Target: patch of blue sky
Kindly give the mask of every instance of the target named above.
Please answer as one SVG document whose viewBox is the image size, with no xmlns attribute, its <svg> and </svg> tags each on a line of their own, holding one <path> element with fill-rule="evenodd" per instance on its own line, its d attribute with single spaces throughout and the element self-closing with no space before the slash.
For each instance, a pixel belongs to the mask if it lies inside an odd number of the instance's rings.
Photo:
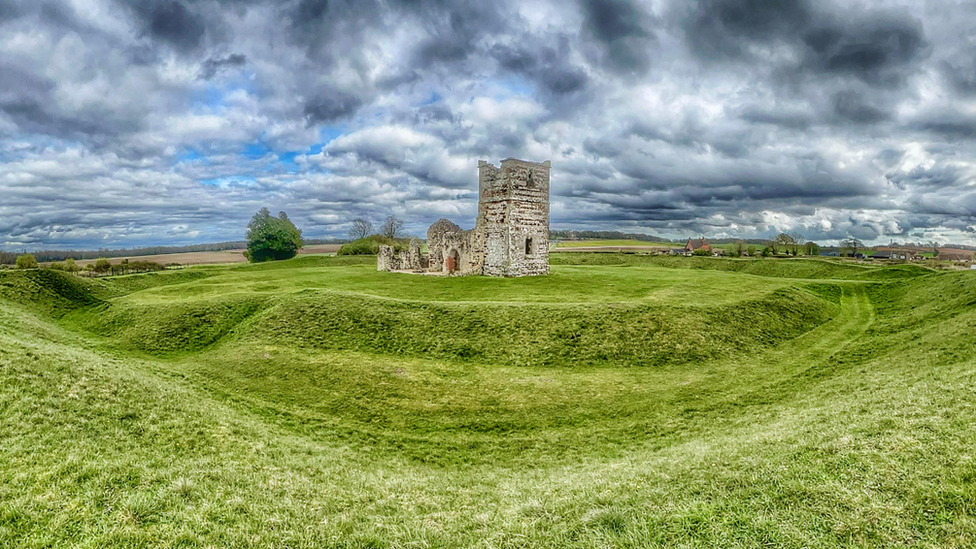
<svg viewBox="0 0 976 549">
<path fill-rule="evenodd" d="M 504 99 L 513 96 L 522 96 L 531 97 L 535 95 L 536 90 L 535 86 L 526 80 L 515 76 L 511 76 L 496 81 L 497 86 L 508 93 L 500 93 L 496 95 L 495 99 Z"/>
<path fill-rule="evenodd" d="M 320 142 L 309 149 L 309 152 L 318 152 L 323 147 L 345 133 L 345 128 L 338 126 L 324 126 L 319 129 Z"/>
<path fill-rule="evenodd" d="M 215 83 L 211 83 L 194 92 L 190 96 L 190 101 L 192 106 L 196 109 L 216 110 L 227 105 L 226 97 L 232 93 L 242 90 L 251 95 L 255 95 L 257 91 L 253 79 L 248 76 L 243 74 Z"/>
<path fill-rule="evenodd" d="M 424 100 L 420 102 L 420 106 L 426 106 L 437 103 L 442 100 L 442 96 L 436 92 L 431 92 L 430 96 Z"/>
<path fill-rule="evenodd" d="M 202 179 L 198 180 L 198 183 L 209 186 L 224 188 L 235 186 L 249 185 L 255 182 L 256 178 L 252 176 L 225 176 L 227 177 L 222 177 L 207 179 Z"/>
<path fill-rule="evenodd" d="M 199 153 L 196 149 L 188 148 L 176 155 L 176 163 L 189 163 L 198 162 L 202 164 L 210 164 L 209 158 Z"/>
<path fill-rule="evenodd" d="M 305 153 L 289 152 L 278 155 L 279 163 L 287 173 L 296 173 L 302 168 L 295 162 L 295 158 L 301 154 Z"/>
<path fill-rule="evenodd" d="M 206 108 L 212 109 L 224 105 L 224 97 L 228 89 L 212 85 L 208 85 L 191 93 L 189 98 L 192 106 L 197 109 Z"/>
<path fill-rule="evenodd" d="M 244 148 L 240 154 L 245 157 L 251 159 L 257 159 L 262 158 L 272 152 L 272 149 L 266 144 L 260 141 L 258 141 L 244 146 Z"/>
</svg>

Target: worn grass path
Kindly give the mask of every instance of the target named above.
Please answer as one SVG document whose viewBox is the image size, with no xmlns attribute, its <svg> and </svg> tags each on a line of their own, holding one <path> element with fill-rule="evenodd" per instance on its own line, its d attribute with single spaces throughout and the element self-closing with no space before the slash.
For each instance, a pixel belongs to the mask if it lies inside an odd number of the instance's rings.
<svg viewBox="0 0 976 549">
<path fill-rule="evenodd" d="M 750 357 L 736 359 L 737 370 L 742 377 L 733 384 L 717 385 L 714 390 L 700 393 L 692 398 L 705 402 L 701 407 L 690 407 L 688 411 L 691 415 L 714 414 L 720 416 L 729 412 L 731 408 L 767 404 L 786 398 L 808 388 L 810 383 L 836 374 L 841 366 L 836 359 L 840 355 L 851 352 L 856 343 L 870 328 L 875 320 L 875 310 L 862 284 L 843 285 L 840 311 L 834 319 L 812 330 L 798 339 Z M 740 392 L 730 391 L 729 387 L 749 389 Z M 677 398 L 688 398 L 692 395 L 682 395 Z"/>
</svg>

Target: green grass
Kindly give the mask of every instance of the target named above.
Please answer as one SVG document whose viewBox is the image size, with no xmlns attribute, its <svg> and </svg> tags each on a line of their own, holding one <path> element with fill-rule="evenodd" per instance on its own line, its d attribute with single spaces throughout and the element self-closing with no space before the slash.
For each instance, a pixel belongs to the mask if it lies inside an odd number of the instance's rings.
<svg viewBox="0 0 976 549">
<path fill-rule="evenodd" d="M 91 281 L 43 271 L 0 273 L 0 547 L 970 547 L 976 536 L 976 415 L 973 411 L 976 273 L 854 266 L 811 260 L 742 261 L 589 254 L 555 254 L 552 276 L 526 279 L 447 278 L 377 273 L 369 258 L 302 258 L 270 265 L 218 267 Z"/>
</svg>

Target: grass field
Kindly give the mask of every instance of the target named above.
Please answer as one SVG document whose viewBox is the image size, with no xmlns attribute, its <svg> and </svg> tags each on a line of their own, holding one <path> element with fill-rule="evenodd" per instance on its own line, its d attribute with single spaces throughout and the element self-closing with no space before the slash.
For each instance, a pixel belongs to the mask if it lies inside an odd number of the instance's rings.
<svg viewBox="0 0 976 549">
<path fill-rule="evenodd" d="M 247 261 L 243 254 L 244 250 L 231 250 L 208 252 L 191 252 L 121 257 L 111 258 L 109 262 L 116 264 L 125 259 L 132 261 L 148 261 L 162 264 L 197 265 L 206 265 L 236 263 L 246 263 Z M 342 246 L 338 244 L 320 244 L 306 246 L 298 251 L 298 255 L 323 254 L 333 254 Z M 83 267 L 89 264 L 93 264 L 96 260 L 77 260 L 77 264 Z"/>
<path fill-rule="evenodd" d="M 732 260 L 575 253 L 553 255 L 552 276 L 522 279 L 446 278 L 376 272 L 374 258 L 308 256 L 273 264 L 200 267 L 171 272 L 92 280 L 46 271 L 0 272 L 0 547 L 970 547 L 976 543 L 976 383 L 976 273 L 841 264 L 815 260 Z"/>
<path fill-rule="evenodd" d="M 609 239 L 605 240 L 560 241 L 557 245 L 557 248 L 580 248 L 603 247 L 672 247 L 681 248 L 685 244 L 669 243 L 660 243 L 635 240 Z"/>
</svg>

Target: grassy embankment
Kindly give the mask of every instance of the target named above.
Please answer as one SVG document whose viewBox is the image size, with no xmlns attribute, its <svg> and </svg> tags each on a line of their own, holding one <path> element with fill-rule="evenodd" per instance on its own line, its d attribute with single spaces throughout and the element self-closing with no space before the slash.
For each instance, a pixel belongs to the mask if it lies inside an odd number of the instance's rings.
<svg viewBox="0 0 976 549">
<path fill-rule="evenodd" d="M 971 546 L 974 538 L 976 415 L 972 409 L 976 277 L 966 272 L 932 274 L 922 269 L 883 269 L 810 261 L 735 261 L 692 258 L 647 258 L 578 255 L 554 258 L 553 276 L 530 279 L 439 278 L 378 273 L 366 258 L 309 258 L 271 265 L 208 268 L 89 281 L 44 271 L 0 273 L 0 546 L 183 547 L 451 547 L 684 546 L 755 547 Z"/>
</svg>

